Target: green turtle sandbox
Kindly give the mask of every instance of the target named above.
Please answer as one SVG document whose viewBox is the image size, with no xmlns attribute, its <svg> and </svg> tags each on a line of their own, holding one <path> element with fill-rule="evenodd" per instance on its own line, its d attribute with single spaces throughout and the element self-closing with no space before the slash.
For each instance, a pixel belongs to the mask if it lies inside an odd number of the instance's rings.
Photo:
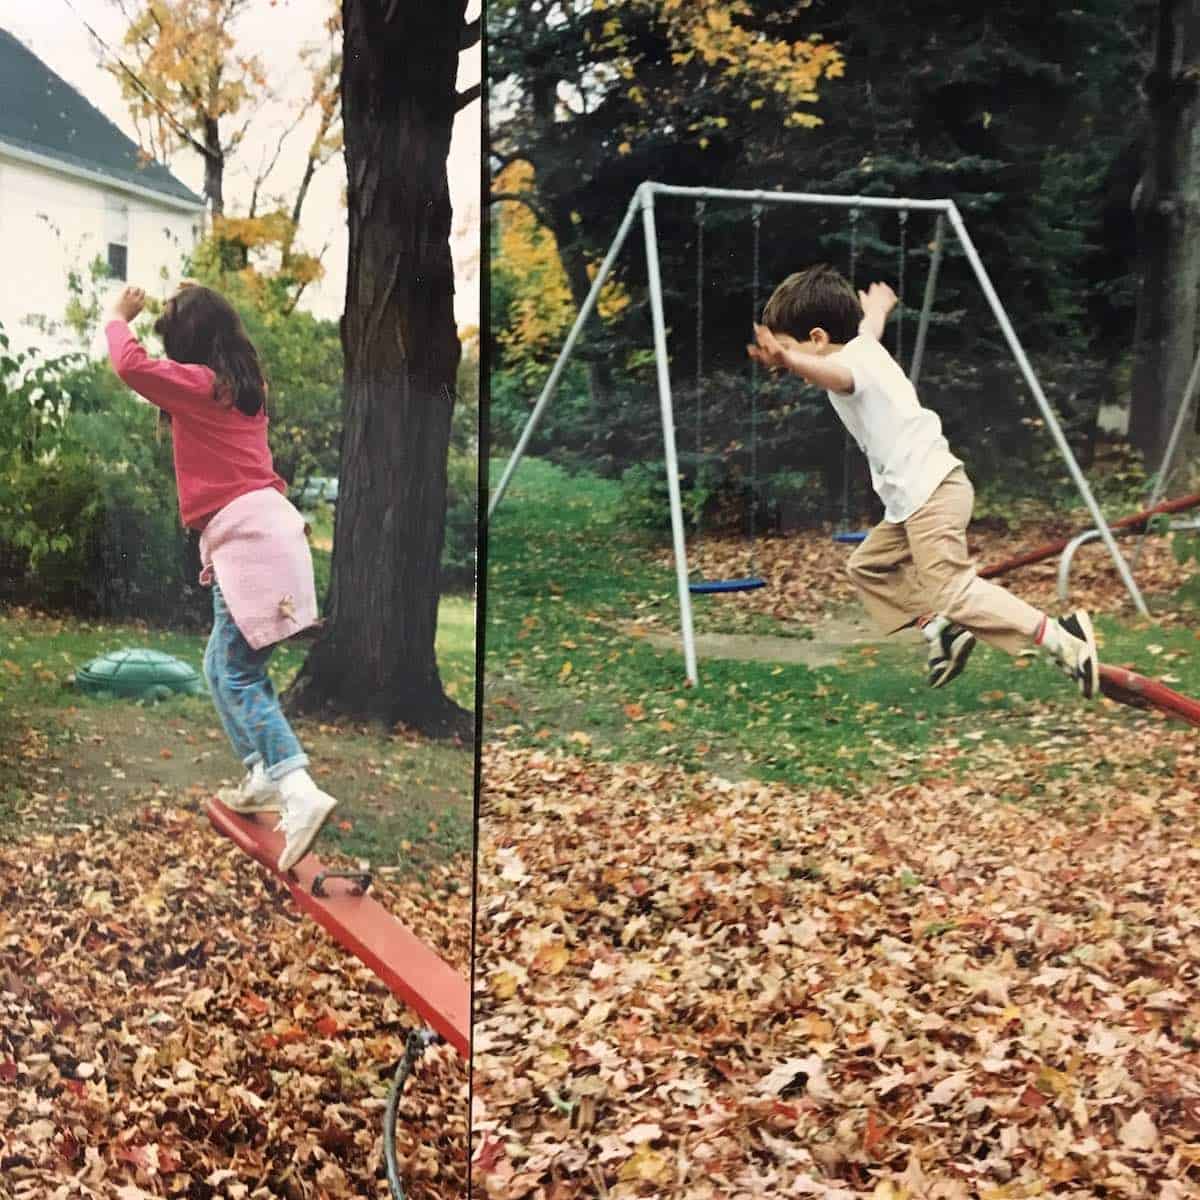
<svg viewBox="0 0 1200 1200">
<path fill-rule="evenodd" d="M 155 702 L 169 698 L 173 694 L 199 695 L 207 691 L 198 671 L 186 663 L 163 652 L 141 648 L 112 651 L 89 661 L 75 672 L 75 683 L 81 692 L 95 696 L 112 696 Z"/>
</svg>

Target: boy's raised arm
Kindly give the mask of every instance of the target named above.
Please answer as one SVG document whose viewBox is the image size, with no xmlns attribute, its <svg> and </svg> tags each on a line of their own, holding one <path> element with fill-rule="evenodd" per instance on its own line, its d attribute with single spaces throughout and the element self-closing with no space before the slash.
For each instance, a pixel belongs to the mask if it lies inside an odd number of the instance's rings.
<svg viewBox="0 0 1200 1200">
<path fill-rule="evenodd" d="M 799 376 L 815 386 L 841 394 L 848 394 L 854 391 L 854 378 L 852 372 L 845 366 L 817 355 L 809 354 L 783 346 L 767 327 L 755 324 L 756 343 L 747 347 L 749 355 L 763 365 L 771 368 L 784 369 Z"/>
<path fill-rule="evenodd" d="M 860 290 L 858 294 L 864 315 L 859 327 L 859 333 L 873 337 L 877 341 L 881 340 L 888 316 L 897 302 L 896 294 L 888 284 L 880 282 L 874 282 L 867 291 Z"/>
</svg>

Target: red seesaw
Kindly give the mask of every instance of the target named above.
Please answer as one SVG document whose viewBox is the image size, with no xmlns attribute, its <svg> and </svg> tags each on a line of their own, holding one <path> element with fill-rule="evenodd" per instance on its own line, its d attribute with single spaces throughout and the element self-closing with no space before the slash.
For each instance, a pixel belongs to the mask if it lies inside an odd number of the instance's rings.
<svg viewBox="0 0 1200 1200">
<path fill-rule="evenodd" d="M 1168 714 L 1179 718 L 1193 725 L 1200 726 L 1200 702 L 1177 692 L 1157 681 L 1149 679 L 1130 669 L 1100 664 L 1101 692 L 1109 698 L 1124 704 L 1140 708 L 1156 708 Z"/>
<path fill-rule="evenodd" d="M 266 819 L 235 814 L 215 798 L 207 803 L 207 814 L 213 826 L 280 879 L 298 906 L 321 925 L 343 947 L 362 961 L 386 986 L 464 1057 L 468 1056 L 470 1032 L 469 983 L 393 915 L 349 880 L 335 876 L 311 853 L 284 875 L 275 868 L 284 840 Z"/>
<path fill-rule="evenodd" d="M 1156 709 L 1200 727 L 1200 702 L 1127 668 L 1100 664 L 1101 692 L 1109 698 L 1132 707 Z M 978 570 L 980 578 L 993 578 L 1019 567 L 1033 564 L 1060 553 L 1070 544 L 1072 538 L 1064 538 L 1023 552 Z M 1200 505 L 1200 493 L 1164 502 L 1111 523 L 1111 529 L 1134 528 L 1145 525 L 1155 515 L 1182 512 Z"/>
<path fill-rule="evenodd" d="M 978 573 L 980 578 L 993 578 L 1020 567 L 1036 563 L 1060 553 L 1068 546 L 1072 539 L 1068 537 L 1033 548 L 981 569 Z M 1200 493 L 1161 503 L 1108 524 L 1110 529 L 1121 529 L 1136 528 L 1147 523 L 1151 517 L 1161 514 L 1172 514 L 1200 506 Z"/>
</svg>

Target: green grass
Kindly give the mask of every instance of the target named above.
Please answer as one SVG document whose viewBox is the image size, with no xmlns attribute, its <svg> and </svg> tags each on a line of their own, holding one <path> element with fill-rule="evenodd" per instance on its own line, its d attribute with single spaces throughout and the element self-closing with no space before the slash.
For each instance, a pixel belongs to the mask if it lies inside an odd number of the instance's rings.
<svg viewBox="0 0 1200 1200">
<path fill-rule="evenodd" d="M 995 738 L 1007 742 L 1027 738 L 1029 713 L 1060 705 L 1066 720 L 1079 701 L 1065 679 L 1042 661 L 1018 668 L 1010 657 L 981 645 L 972 659 L 970 673 L 952 688 L 932 693 L 925 685 L 919 648 L 890 644 L 870 655 L 849 648 L 841 666 L 810 669 L 799 665 L 729 660 L 700 662 L 701 687 L 686 688 L 681 650 L 661 650 L 621 631 L 621 625 L 655 613 L 677 629 L 674 575 L 651 560 L 652 544 L 622 523 L 617 484 L 585 475 L 570 476 L 542 461 L 523 462 L 489 532 L 485 730 L 520 744 L 550 746 L 623 759 L 662 759 L 730 774 L 747 774 L 802 785 L 851 785 L 884 775 L 898 782 L 916 773 L 925 750 L 950 738 L 958 741 L 963 768 Z M 1107 661 L 1137 660 L 1147 672 L 1168 659 L 1179 691 L 1200 694 L 1200 665 L 1191 633 L 1145 625 L 1135 629 L 1101 618 L 1098 624 Z M 1146 648 L 1154 643 L 1163 647 L 1156 659 Z M 766 632 L 762 618 L 753 632 Z"/>
<path fill-rule="evenodd" d="M 66 685 L 74 670 L 90 659 L 114 650 L 133 647 L 155 649 L 179 658 L 200 670 L 208 635 L 157 629 L 138 623 L 87 621 L 0 612 L 0 705 L 13 708 L 62 705 L 79 699 Z M 467 597 L 447 597 L 440 602 L 437 647 L 439 666 L 446 689 L 470 702 L 474 686 L 474 602 Z M 285 688 L 303 663 L 306 652 L 304 645 L 288 642 L 279 646 L 270 660 L 270 674 L 277 688 Z M 161 704 L 164 714 L 177 713 L 182 716 L 211 710 L 208 698 L 175 697 Z M 119 702 L 95 700 L 95 704 Z"/>
<path fill-rule="evenodd" d="M 133 647 L 162 650 L 199 669 L 208 635 L 149 628 L 141 624 L 63 619 L 19 611 L 0 612 L 0 709 L 5 719 L 0 735 L 0 829 L 19 836 L 19 812 L 30 812 L 31 799 L 56 793 L 32 819 L 40 823 L 77 823 L 161 793 L 181 797 L 193 783 L 210 788 L 239 773 L 207 695 L 174 697 L 150 707 L 122 699 L 84 696 L 68 684 L 74 670 L 104 652 Z M 473 839 L 472 750 L 345 723 L 332 724 L 301 718 L 293 724 L 327 787 L 341 799 L 340 821 L 325 832 L 322 843 L 351 855 L 421 873 L 426 866 L 469 852 Z M 467 708 L 474 706 L 474 601 L 459 596 L 443 599 L 439 613 L 438 658 L 445 690 Z M 305 658 L 305 646 L 284 643 L 271 658 L 271 676 L 278 690 L 286 688 Z"/>
<path fill-rule="evenodd" d="M 473 597 L 448 596 L 442 598 L 439 609 L 437 643 L 437 658 L 442 679 L 446 692 L 461 705 L 471 708 L 474 704 L 476 657 L 476 635 L 475 602 Z"/>
</svg>

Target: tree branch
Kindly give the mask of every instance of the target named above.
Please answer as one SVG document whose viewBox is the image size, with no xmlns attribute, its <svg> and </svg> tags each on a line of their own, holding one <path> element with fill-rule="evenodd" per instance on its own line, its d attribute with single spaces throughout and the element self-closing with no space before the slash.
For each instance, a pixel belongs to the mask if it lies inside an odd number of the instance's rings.
<svg viewBox="0 0 1200 1200">
<path fill-rule="evenodd" d="M 496 164 L 493 174 L 498 175 L 508 166 L 517 161 L 530 161 L 525 151 L 517 150 L 502 152 L 492 149 L 488 152 L 490 158 L 494 160 Z"/>
<path fill-rule="evenodd" d="M 137 89 L 166 119 L 178 136 L 204 157 L 208 159 L 209 153 L 205 146 L 196 139 L 153 94 L 148 87 L 140 78 L 105 41 L 78 11 L 71 2 L 67 0 L 68 4 L 92 37 L 116 67 L 129 78 Z"/>
<path fill-rule="evenodd" d="M 457 93 L 455 104 L 455 112 L 461 111 L 472 103 L 480 98 L 482 93 L 482 86 L 481 82 L 477 82 L 461 92 Z"/>
<path fill-rule="evenodd" d="M 194 112 L 207 114 L 207 107 L 202 96 L 191 89 L 182 78 L 176 81 L 182 96 L 191 106 Z M 158 11 L 151 7 L 150 15 L 161 36 L 166 34 Z M 144 36 L 140 40 L 141 44 L 152 54 L 155 48 L 154 43 Z"/>
<path fill-rule="evenodd" d="M 254 179 L 253 192 L 253 197 L 250 215 L 254 216 L 254 208 L 260 188 L 264 184 L 277 165 L 286 140 L 297 129 L 306 114 L 302 110 L 290 125 L 282 132 L 269 163 L 264 168 L 262 164 L 265 157 L 265 149 L 260 158 L 260 168 Z"/>
<path fill-rule="evenodd" d="M 459 44 L 459 50 L 464 51 L 473 47 L 481 41 L 482 33 L 482 17 L 477 17 L 476 19 L 463 25 Z"/>
<path fill-rule="evenodd" d="M 308 282 L 302 282 L 297 288 L 289 303 L 284 306 L 284 315 L 290 315 L 296 308 L 301 297 L 308 285 Z M 322 263 L 324 257 L 330 246 L 328 239 L 325 244 L 319 252 L 314 256 L 318 263 Z"/>
<path fill-rule="evenodd" d="M 488 198 L 488 203 L 493 204 L 505 202 L 519 203 L 525 206 L 545 229 L 552 228 L 549 218 L 544 209 L 543 210 L 530 193 L 516 192 L 492 192 Z"/>
</svg>

